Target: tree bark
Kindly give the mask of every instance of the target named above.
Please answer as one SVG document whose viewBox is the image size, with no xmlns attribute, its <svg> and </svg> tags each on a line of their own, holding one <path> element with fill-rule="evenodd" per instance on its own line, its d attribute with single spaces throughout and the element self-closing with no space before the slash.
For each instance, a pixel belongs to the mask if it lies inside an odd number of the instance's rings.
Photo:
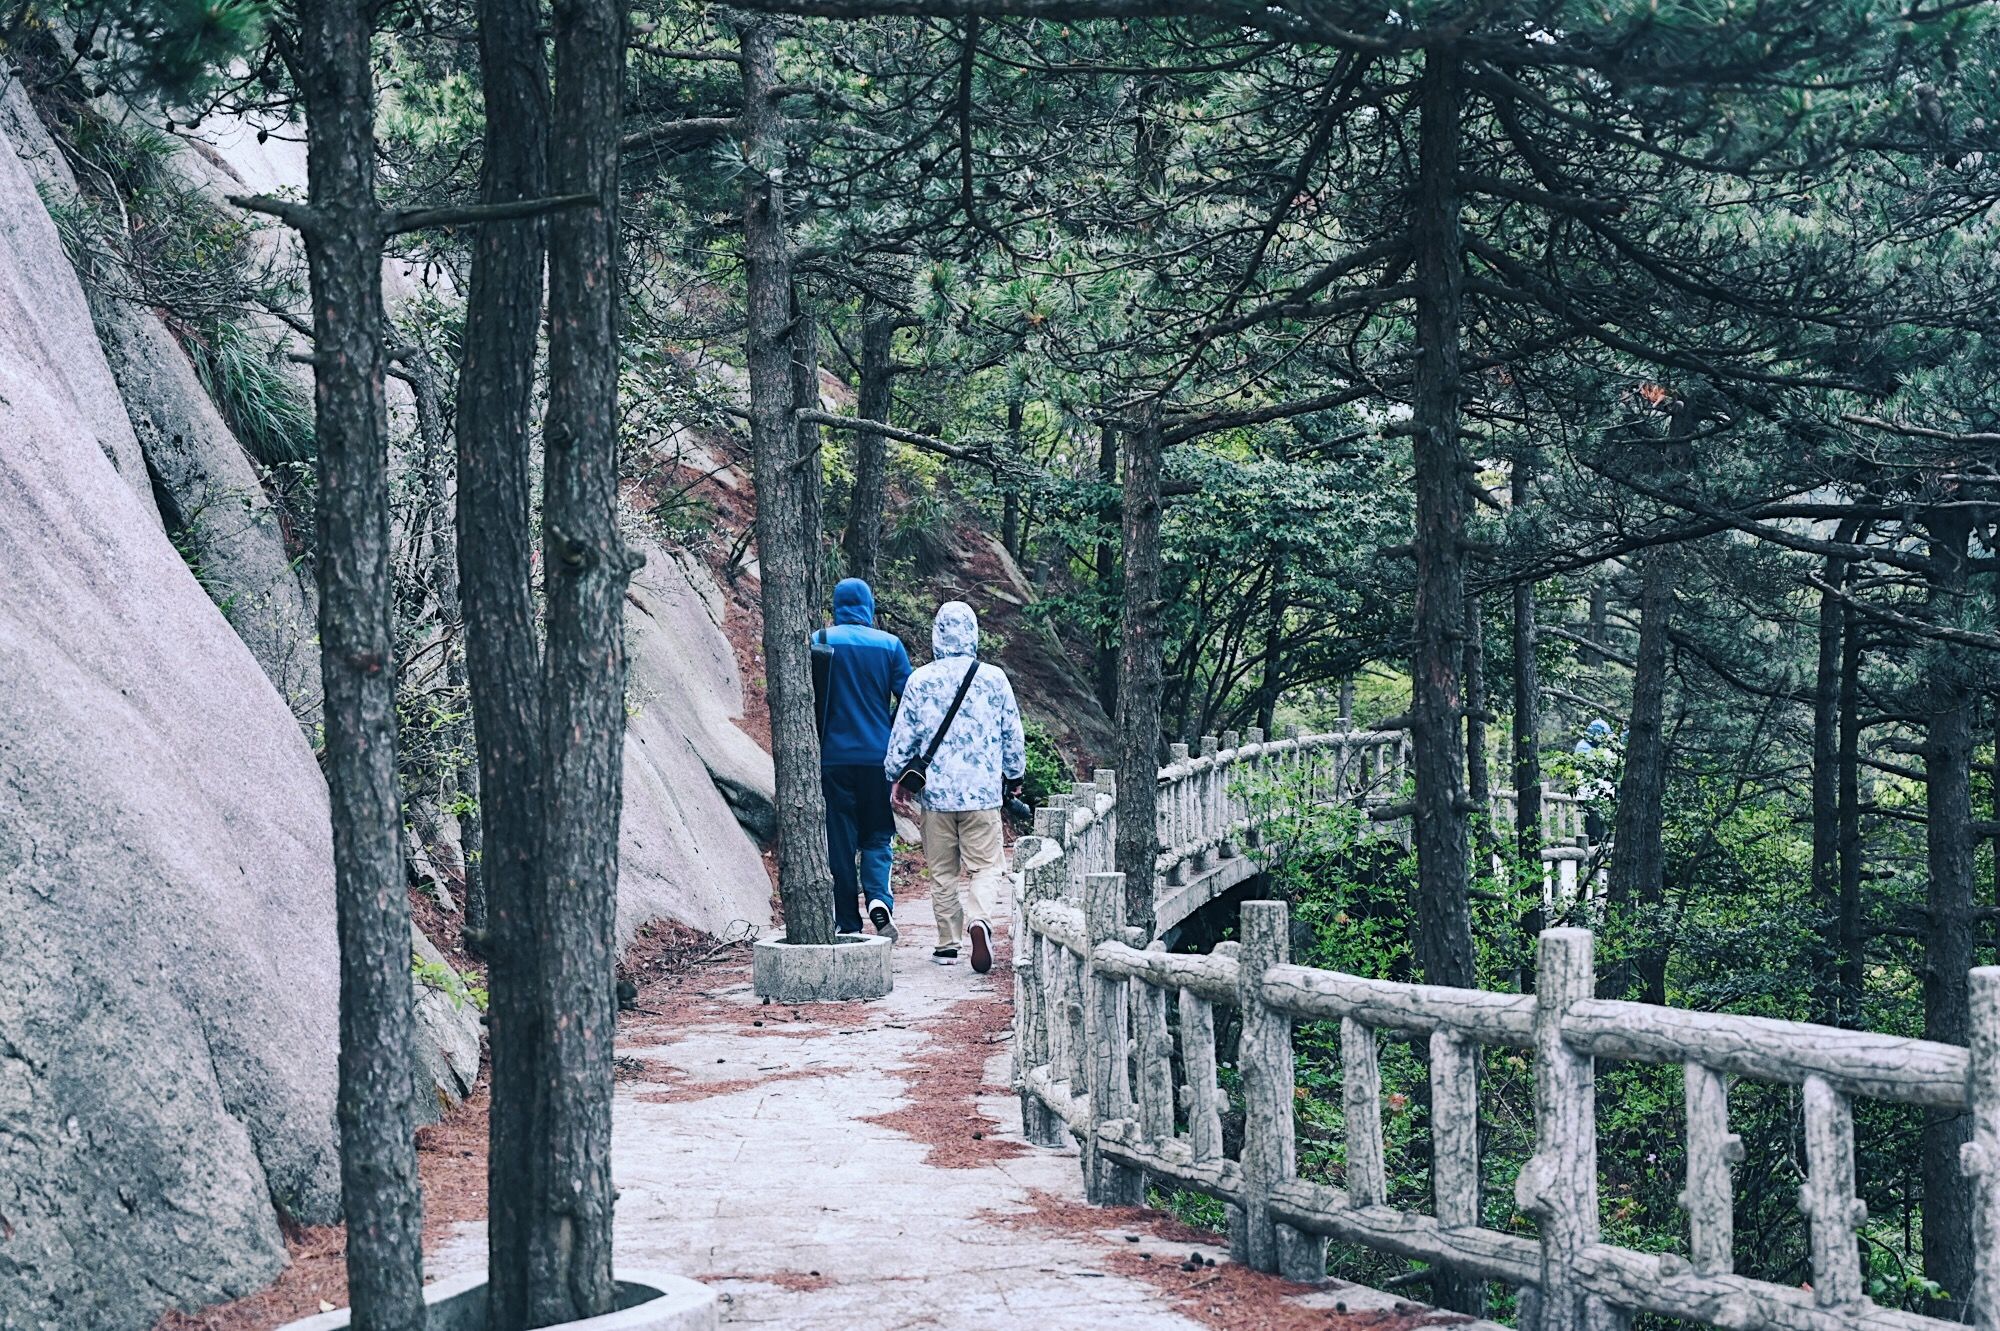
<svg viewBox="0 0 2000 1331">
<path fill-rule="evenodd" d="M 1119 803 L 1115 852 L 1118 871 L 1125 875 L 1126 925 L 1140 928 L 1150 937 L 1154 927 L 1154 872 L 1157 853 L 1157 787 L 1162 708 L 1161 577 L 1160 521 L 1163 441 L 1150 405 L 1138 427 L 1125 433 L 1122 542 L 1124 571 L 1122 630 L 1118 661 L 1116 721 L 1119 737 L 1117 776 Z"/>
<path fill-rule="evenodd" d="M 1466 638 L 1464 568 L 1465 481 L 1470 467 L 1459 437 L 1464 276 L 1457 177 L 1461 135 L 1460 68 L 1455 50 L 1426 48 L 1419 94 L 1419 163 L 1412 236 L 1417 285 L 1415 383 L 1412 426 L 1416 498 L 1414 547 L 1416 558 L 1411 728 L 1415 790 L 1414 832 L 1418 866 L 1416 915 L 1417 958 L 1427 983 L 1471 988 L 1477 984 L 1468 897 L 1468 849 L 1460 671 Z M 1484 1313 L 1484 1282 L 1454 1272 L 1440 1272 L 1433 1279 L 1432 1294 L 1440 1306 L 1477 1316 Z"/>
<path fill-rule="evenodd" d="M 1486 715 L 1485 662 L 1482 601 L 1477 593 L 1466 595 L 1464 606 L 1464 658 L 1463 662 L 1467 791 L 1475 826 L 1483 829 L 1489 827 L 1490 779 L 1486 743 Z"/>
<path fill-rule="evenodd" d="M 1970 789 L 1976 696 L 1962 650 L 1933 644 L 1926 653 L 1928 733 L 1925 745 L 1928 891 L 1928 924 L 1923 982 L 1924 1036 L 1932 1040 L 1964 1046 L 1970 1038 L 1969 971 L 1974 962 L 1975 856 Z M 1921 1146 L 1924 1272 L 1948 1293 L 1930 1309 L 1938 1317 L 1962 1319 L 1973 1277 L 1972 1191 L 1960 1165 L 1960 1146 L 1970 1139 L 1971 1118 L 1963 1112 L 1926 1111 Z M 1962 624 L 1968 590 L 1968 547 L 1972 524 L 1962 510 L 1946 510 L 1926 518 L 1930 621 L 1942 625 Z"/>
<path fill-rule="evenodd" d="M 625 6 L 617 0 L 556 0 L 553 11 L 555 78 L 549 146 L 549 186 L 563 195 L 596 195 L 599 205 L 555 213 L 549 231 L 549 399 L 544 431 L 543 554 L 547 633 L 544 667 L 544 844 L 538 909 L 544 1078 L 548 1093 L 538 1207 L 529 1229 L 528 1313 L 531 1326 L 579 1320 L 612 1312 L 616 1294 L 612 1273 L 611 1099 L 616 1008 L 614 939 L 625 714 L 624 598 L 637 559 L 626 548 L 619 526 L 618 161 L 625 68 Z"/>
<path fill-rule="evenodd" d="M 1836 590 L 1823 591 L 1820 600 L 1811 752 L 1812 848 L 1811 883 L 1815 909 L 1823 920 L 1834 921 L 1840 914 L 1840 736 L 1844 606 Z M 1826 947 L 1815 962 L 1821 1019 L 1831 1024 L 1837 1022 L 1840 1009 L 1837 947 Z M 1841 588 L 1845 583 L 1847 560 L 1829 556 L 1823 578 L 1831 589 Z M 1851 526 L 1840 534 L 1840 541 L 1852 540 Z"/>
<path fill-rule="evenodd" d="M 776 99 L 776 26 L 768 20 L 748 19 L 739 30 L 744 88 L 743 130 L 750 167 L 745 173 L 744 214 L 748 325 L 746 338 L 763 628 L 763 645 L 772 729 L 777 808 L 779 884 L 787 940 L 800 943 L 828 943 L 834 939 L 833 888 L 829 869 L 809 657 L 808 558 L 814 545 L 805 526 L 805 492 L 799 474 L 793 414 L 790 265 L 780 175 L 784 154 Z"/>
<path fill-rule="evenodd" d="M 1640 599 L 1641 623 L 1623 773 L 1619 787 L 1606 901 L 1614 917 L 1639 925 L 1634 933 L 1647 939 L 1630 960 L 1607 975 L 1607 987 L 1619 998 L 1636 974 L 1645 1002 L 1664 1003 L 1665 945 L 1658 941 L 1661 922 L 1657 919 L 1664 883 L 1663 807 L 1667 767 L 1664 715 L 1674 591 L 1678 562 L 1665 547 L 1655 550 L 1644 563 Z"/>
<path fill-rule="evenodd" d="M 308 118 L 309 222 L 304 229 L 314 320 L 319 625 L 341 979 L 337 1106 L 349 1295 L 357 1331 L 398 1331 L 423 1327 L 421 1200 L 416 1167 L 410 922 L 403 867 L 403 824 L 397 776 L 391 568 L 381 226 L 374 184 L 374 105 L 369 8 L 357 0 L 304 0 L 299 9 L 299 80 Z"/>
<path fill-rule="evenodd" d="M 1106 717 L 1116 717 L 1118 709 L 1120 657 L 1115 623 L 1105 623 L 1098 629 L 1095 668 L 1097 698 Z M 1103 535 L 1095 549 L 1095 585 L 1101 605 L 1109 606 L 1117 573 L 1117 552 L 1109 537 L 1111 515 L 1107 512 L 1101 516 Z M 1105 425 L 1100 432 L 1098 463 L 1098 483 L 1107 491 L 1117 483 L 1117 431 Z"/>
<path fill-rule="evenodd" d="M 1018 560 L 1021 553 L 1021 508 L 1019 491 L 1009 482 L 1004 490 L 1002 504 L 1002 544 L 1009 554 Z M 1010 455 L 1018 460 L 1022 450 L 1024 403 L 1016 396 L 1008 401 L 1006 427 Z"/>
<path fill-rule="evenodd" d="M 450 517 L 449 474 L 453 461 L 437 384 L 437 372 L 427 353 L 418 351 L 408 369 L 424 452 L 423 468 L 431 526 L 430 540 L 431 584 L 438 606 L 441 636 L 455 640 L 446 646 L 445 675 L 449 696 L 465 704 L 446 728 L 445 748 L 449 756 L 449 789 L 458 823 L 460 856 L 464 885 L 464 937 L 476 956 L 485 929 L 487 906 L 481 859 L 478 756 L 470 697 L 458 555 L 457 526 Z"/>
<path fill-rule="evenodd" d="M 854 483 L 843 540 L 849 574 L 874 584 L 878 575 L 886 496 L 886 440 L 879 431 L 859 431 L 854 434 Z M 893 409 L 894 344 L 895 316 L 891 309 L 871 301 L 864 306 L 861 360 L 857 410 L 862 419 L 890 423 Z"/>
<path fill-rule="evenodd" d="M 1523 991 L 1532 987 L 1537 940 L 1545 922 L 1541 899 L 1542 801 L 1542 776 L 1539 750 L 1540 700 L 1535 584 L 1523 580 L 1512 587 L 1513 710 L 1512 715 L 1513 781 L 1516 792 L 1515 846 L 1521 872 L 1527 876 L 1533 901 L 1521 924 L 1525 937 Z M 1510 484 L 1512 505 L 1518 512 L 1529 503 L 1533 481 L 1530 461 L 1517 459 Z"/>
<path fill-rule="evenodd" d="M 1267 622 L 1261 654 L 1260 681 L 1257 696 L 1257 726 L 1268 736 L 1275 736 L 1275 708 L 1283 687 L 1283 641 L 1285 624 L 1289 609 L 1289 580 L 1287 574 L 1287 556 L 1281 552 L 1275 558 L 1266 612 Z"/>
<path fill-rule="evenodd" d="M 824 543 L 824 474 L 821 427 L 815 422 L 794 416 L 801 501 L 801 520 L 806 542 L 806 598 L 810 626 L 826 603 Z M 821 407 L 818 327 L 795 282 L 792 292 L 791 368 L 795 411 L 820 411 Z"/>
<path fill-rule="evenodd" d="M 542 801 L 542 689 L 533 586 L 531 399 L 542 302 L 546 223 L 538 217 L 484 224 L 474 234 L 457 412 L 459 565 L 466 624 L 466 659 L 477 745 L 484 915 L 471 939 L 490 964 L 488 1025 L 492 1094 L 489 1125 L 488 1306 L 490 1327 L 503 1331 L 527 1325 L 530 1226 L 540 1186 L 543 1095 L 538 929 Z M 547 194 L 548 81 L 538 0 L 480 0 L 479 37 L 485 116 L 482 201 L 497 204 Z"/>
<path fill-rule="evenodd" d="M 1592 643 L 1602 645 L 1605 641 L 1608 610 L 1609 586 L 1605 580 L 1596 580 L 1591 585 L 1588 602 L 1588 626 L 1587 635 Z M 1607 661 L 1603 653 L 1586 648 L 1581 655 L 1581 663 L 1588 667 L 1600 667 Z"/>
<path fill-rule="evenodd" d="M 1859 760 L 1861 724 L 1859 678 L 1863 652 L 1858 613 L 1850 606 L 1843 606 L 1841 631 L 1842 645 L 1839 699 L 1837 774 L 1839 884 L 1836 932 L 1838 954 L 1840 1017 L 1837 1024 L 1858 1028 L 1865 969 L 1865 937 L 1861 892 L 1864 856 L 1860 817 Z"/>
<path fill-rule="evenodd" d="M 1467 892 L 1468 855 L 1460 690 L 1464 601 L 1464 481 L 1468 464 L 1459 438 L 1463 267 L 1456 177 L 1460 142 L 1460 83 L 1455 52 L 1427 49 L 1420 91 L 1419 174 L 1412 227 L 1417 281 L 1413 446 L 1416 482 L 1415 546 L 1417 577 L 1415 597 L 1412 720 L 1412 759 L 1416 784 L 1414 830 L 1418 867 L 1416 916 L 1418 962 L 1427 983 L 1473 988 L 1476 981 Z"/>
</svg>

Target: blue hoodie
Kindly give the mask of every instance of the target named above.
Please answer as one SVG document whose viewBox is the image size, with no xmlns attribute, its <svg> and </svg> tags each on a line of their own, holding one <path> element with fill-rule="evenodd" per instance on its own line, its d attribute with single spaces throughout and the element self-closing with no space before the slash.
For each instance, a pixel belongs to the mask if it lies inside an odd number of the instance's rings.
<svg viewBox="0 0 2000 1331">
<path fill-rule="evenodd" d="M 900 695 L 912 671 L 905 645 L 894 635 L 872 627 L 876 606 L 867 582 L 849 577 L 834 588 L 834 626 L 823 631 L 825 640 L 834 650 L 828 684 L 826 729 L 822 750 L 822 765 L 878 765 L 883 762 L 890 733 L 893 698 Z"/>
</svg>

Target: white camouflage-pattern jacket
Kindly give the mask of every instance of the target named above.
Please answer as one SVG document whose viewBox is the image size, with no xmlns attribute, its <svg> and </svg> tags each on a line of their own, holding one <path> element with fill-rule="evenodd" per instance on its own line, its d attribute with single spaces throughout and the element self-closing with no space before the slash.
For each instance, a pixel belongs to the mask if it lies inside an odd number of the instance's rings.
<svg viewBox="0 0 2000 1331">
<path fill-rule="evenodd" d="M 997 809 L 1002 803 L 1004 782 L 1018 779 L 1025 773 L 1025 743 L 1021 716 L 1008 677 L 999 666 L 976 662 L 978 627 L 974 611 L 966 603 L 954 601 L 941 605 L 933 622 L 933 661 L 913 671 L 903 691 L 885 757 L 885 774 L 893 782 L 928 745 L 970 667 L 978 671 L 928 771 L 922 802 L 926 809 L 945 812 Z"/>
</svg>

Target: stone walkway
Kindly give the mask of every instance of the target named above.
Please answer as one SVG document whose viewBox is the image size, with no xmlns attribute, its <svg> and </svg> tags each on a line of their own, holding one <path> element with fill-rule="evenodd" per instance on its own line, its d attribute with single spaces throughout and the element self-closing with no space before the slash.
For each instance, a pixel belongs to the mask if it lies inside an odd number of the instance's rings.
<svg viewBox="0 0 2000 1331">
<path fill-rule="evenodd" d="M 1158 1213 L 1085 1208 L 1076 1152 L 1032 1149 L 1020 1138 L 1018 1104 L 1007 1090 L 1011 974 L 1003 962 L 987 977 L 929 961 L 934 937 L 927 900 L 899 902 L 895 993 L 879 1003 L 763 1007 L 750 992 L 747 959 L 711 962 L 670 992 L 647 991 L 623 1033 L 614 1154 L 620 1262 L 693 1276 L 719 1289 L 724 1323 L 860 1331 L 940 1326 L 960 1331 L 1180 1331 L 1203 1326 L 1268 1328 L 1364 1326 L 1379 1331 L 1458 1321 L 1362 1288 L 1329 1283 L 1311 1291 L 1229 1265 L 1214 1236 L 1185 1229 Z M 483 1264 L 483 1225 L 464 1225 L 428 1262 L 432 1280 Z"/>
</svg>

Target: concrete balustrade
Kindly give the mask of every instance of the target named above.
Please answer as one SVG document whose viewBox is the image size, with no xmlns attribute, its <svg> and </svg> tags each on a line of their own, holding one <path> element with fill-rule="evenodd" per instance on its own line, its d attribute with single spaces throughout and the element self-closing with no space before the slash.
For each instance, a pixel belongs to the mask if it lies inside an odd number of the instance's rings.
<svg viewBox="0 0 2000 1331">
<path fill-rule="evenodd" d="M 1855 1196 L 1854 1100 L 1867 1099 L 1971 1114 L 1962 1167 L 1974 1184 L 1974 1286 L 1966 1292 L 1971 1326 L 2000 1331 L 2000 966 L 1973 970 L 1970 1048 L 1882 1034 L 1596 999 L 1592 935 L 1581 929 L 1549 929 L 1540 937 L 1537 993 L 1521 995 L 1374 980 L 1290 964 L 1288 907 L 1272 900 L 1243 903 L 1239 942 L 1200 956 L 1171 953 L 1123 929 L 1124 878 L 1112 870 L 1116 802 L 1108 772 L 1038 813 L 1035 835 L 1017 842 L 1015 1080 L 1030 1138 L 1041 1145 L 1081 1142 L 1090 1199 L 1107 1205 L 1142 1200 L 1147 1178 L 1221 1199 L 1230 1211 L 1233 1255 L 1253 1267 L 1304 1280 L 1323 1274 L 1327 1239 L 1350 1242 L 1518 1288 L 1523 1331 L 1615 1331 L 1643 1313 L 1739 1331 L 1942 1331 L 1958 1324 L 1878 1306 L 1868 1298 L 1856 1246 L 1866 1210 Z M 1194 752 L 1178 744 L 1160 775 L 1158 917 L 1163 931 L 1254 870 L 1258 827 L 1285 812 L 1259 793 L 1261 776 L 1286 774 L 1282 788 L 1319 800 L 1390 805 L 1407 775 L 1407 745 L 1400 733 L 1342 731 L 1322 736 L 1211 736 Z M 1603 1059 L 1682 1066 L 1686 1100 L 1686 1253 L 1643 1253 L 1605 1243 L 1599 1227 L 1595 1071 Z M 1804 1118 L 1800 1195 L 1811 1255 L 1810 1289 L 1736 1275 L 1731 1252 L 1734 1173 L 1744 1148 L 1728 1125 L 1731 1078 L 1799 1087 Z M 1524 1050 L 1535 1064 L 1535 1146 L 1516 1183 L 1517 1205 L 1537 1222 L 1534 1238 L 1480 1224 L 1479 1063 L 1487 1047 Z M 1383 1030 L 1429 1042 L 1435 1215 L 1388 1204 L 1378 1047 Z M 1345 1115 L 1345 1188 L 1297 1177 L 1293 1028 L 1296 1021 L 1339 1022 Z M 1245 1126 L 1236 1159 L 1225 1154 L 1215 1038 L 1218 1007 L 1237 1009 Z M 1582 837 L 1581 805 L 1545 796 L 1544 827 Z"/>
</svg>

